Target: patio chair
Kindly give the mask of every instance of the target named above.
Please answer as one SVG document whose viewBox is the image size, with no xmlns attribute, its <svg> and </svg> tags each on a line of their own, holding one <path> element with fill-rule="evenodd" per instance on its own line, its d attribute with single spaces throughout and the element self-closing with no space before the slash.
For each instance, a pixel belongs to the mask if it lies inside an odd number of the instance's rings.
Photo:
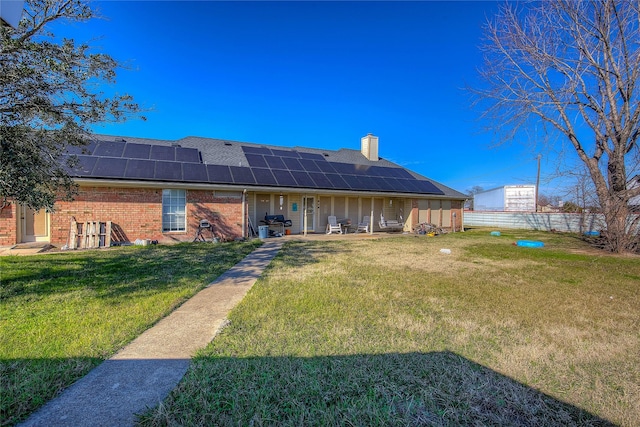
<svg viewBox="0 0 640 427">
<path fill-rule="evenodd" d="M 326 234 L 332 234 L 332 232 L 337 232 L 338 234 L 342 234 L 342 228 L 341 224 L 338 224 L 336 216 L 329 216 L 328 218 L 328 222 L 326 230 Z"/>
<path fill-rule="evenodd" d="M 370 221 L 370 216 L 363 216 L 362 222 L 358 223 L 356 231 L 356 233 L 363 231 L 366 233 L 370 232 L 369 231 Z"/>
</svg>

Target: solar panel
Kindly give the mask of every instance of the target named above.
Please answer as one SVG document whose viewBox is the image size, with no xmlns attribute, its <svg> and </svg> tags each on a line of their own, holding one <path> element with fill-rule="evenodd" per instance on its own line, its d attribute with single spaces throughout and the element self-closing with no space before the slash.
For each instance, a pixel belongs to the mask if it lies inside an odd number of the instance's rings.
<svg viewBox="0 0 640 427">
<path fill-rule="evenodd" d="M 178 181 L 182 181 L 182 164 L 177 162 L 157 161 L 155 168 L 155 179 L 162 180 Z"/>
<path fill-rule="evenodd" d="M 276 156 L 291 158 L 298 158 L 300 157 L 298 151 L 286 150 L 271 149 L 272 154 Z"/>
<path fill-rule="evenodd" d="M 201 163 L 200 155 L 199 151 L 195 148 L 175 147 L 175 156 L 176 156 L 175 160 L 180 162 L 195 163 Z"/>
<path fill-rule="evenodd" d="M 88 145 L 80 146 L 68 146 L 66 153 L 73 155 L 92 154 L 92 153 L 95 148 L 95 142 L 94 144 L 93 142 Z"/>
<path fill-rule="evenodd" d="M 326 174 L 326 176 L 332 184 L 334 188 L 341 189 L 348 189 L 349 187 L 341 175 L 337 174 Z"/>
<path fill-rule="evenodd" d="M 398 180 L 399 179 L 395 178 L 386 177 L 381 181 L 385 183 L 380 185 L 383 185 L 391 191 L 400 191 L 402 188 L 398 182 Z"/>
<path fill-rule="evenodd" d="M 267 169 L 259 168 L 253 168 L 252 171 L 258 185 L 276 185 L 277 182 L 271 170 Z"/>
<path fill-rule="evenodd" d="M 342 175 L 343 178 L 352 190 L 366 190 L 367 188 L 361 181 L 359 176 L 355 175 Z"/>
<path fill-rule="evenodd" d="M 233 183 L 233 179 L 230 170 L 228 166 L 218 165 L 206 165 L 209 179 L 208 181 L 211 183 Z"/>
<path fill-rule="evenodd" d="M 265 147 L 244 146 L 242 146 L 243 152 L 246 153 L 251 153 L 265 155 L 272 155 L 272 154 L 271 150 Z"/>
<path fill-rule="evenodd" d="M 233 178 L 233 182 L 237 184 L 255 184 L 256 182 L 250 168 L 246 167 L 230 166 L 231 174 Z"/>
<path fill-rule="evenodd" d="M 208 182 L 207 165 L 202 164 L 190 163 L 182 164 L 182 172 L 184 181 L 193 182 Z"/>
<path fill-rule="evenodd" d="M 402 192 L 411 192 L 411 187 L 407 184 L 407 180 L 403 179 L 396 179 L 397 191 Z"/>
<path fill-rule="evenodd" d="M 360 181 L 361 181 L 366 188 L 370 190 L 383 190 L 382 186 L 379 182 L 378 183 L 379 179 L 378 177 L 366 176 L 359 176 Z"/>
<path fill-rule="evenodd" d="M 335 170 L 335 172 L 342 174 L 355 174 L 355 169 L 354 165 L 345 163 L 338 163 L 330 162 L 331 167 Z"/>
<path fill-rule="evenodd" d="M 383 170 L 384 176 L 387 176 L 391 178 L 402 178 L 397 168 L 384 168 L 384 172 Z"/>
<path fill-rule="evenodd" d="M 370 172 L 370 166 L 368 165 L 355 164 L 354 166 L 355 174 L 358 174 L 372 176 L 376 176 Z"/>
<path fill-rule="evenodd" d="M 248 163 L 251 167 L 266 168 L 268 168 L 268 166 L 263 155 L 255 154 L 245 154 L 246 160 L 247 158 Z"/>
<path fill-rule="evenodd" d="M 298 159 L 294 158 L 283 157 L 282 160 L 284 163 L 287 169 L 291 171 L 295 170 L 298 171 L 303 171 L 305 170 L 303 166 L 301 164 Z"/>
<path fill-rule="evenodd" d="M 314 172 L 309 172 L 309 175 L 313 180 L 318 188 L 333 188 L 333 186 L 329 179 L 328 179 L 324 173 Z"/>
<path fill-rule="evenodd" d="M 304 159 L 315 160 L 326 161 L 325 157 L 323 155 L 314 153 L 299 152 L 300 157 Z"/>
<path fill-rule="evenodd" d="M 124 143 L 121 143 L 109 141 L 104 141 L 99 143 L 98 143 L 92 155 L 98 156 L 107 157 L 121 157 L 124 150 Z"/>
<path fill-rule="evenodd" d="M 77 176 L 82 176 L 91 175 L 92 171 L 94 168 L 98 158 L 97 157 L 82 155 L 78 155 L 78 164 L 70 173 Z"/>
<path fill-rule="evenodd" d="M 307 172 L 299 171 L 291 171 L 291 173 L 294 178 L 299 186 L 302 187 L 315 188 L 316 184 Z"/>
<path fill-rule="evenodd" d="M 416 182 L 415 182 L 419 188 L 421 192 L 431 194 L 437 194 L 444 195 L 444 192 L 442 191 L 431 182 L 430 181 L 422 180 L 416 180 Z"/>
<path fill-rule="evenodd" d="M 388 178 L 384 177 L 377 177 L 377 182 L 381 189 L 387 191 L 394 191 L 395 189 L 391 182 L 390 182 Z"/>
<path fill-rule="evenodd" d="M 300 159 L 299 162 L 303 168 L 304 171 L 311 172 L 319 172 L 321 171 L 319 167 L 317 165 L 315 161 L 307 159 Z"/>
<path fill-rule="evenodd" d="M 416 178 L 410 173 L 406 170 L 401 168 L 394 168 L 397 172 L 399 178 L 404 178 L 414 180 L 416 180 Z"/>
<path fill-rule="evenodd" d="M 329 162 L 324 162 L 316 161 L 315 163 L 322 172 L 331 173 L 336 173 L 336 171 Z"/>
<path fill-rule="evenodd" d="M 139 159 L 128 159 L 127 166 L 125 172 L 124 177 L 128 178 L 132 178 L 153 179 L 155 175 L 155 161 Z"/>
<path fill-rule="evenodd" d="M 149 159 L 150 152 L 151 148 L 151 145 L 144 144 L 127 143 L 125 146 L 123 157 L 131 159 Z"/>
<path fill-rule="evenodd" d="M 107 157 L 99 157 L 93 170 L 91 176 L 94 177 L 105 177 L 122 178 L 125 172 L 127 161 L 127 159 Z"/>
<path fill-rule="evenodd" d="M 285 170 L 279 170 L 277 169 L 272 171 L 279 185 L 293 187 L 297 186 L 297 183 L 289 171 Z"/>
<path fill-rule="evenodd" d="M 273 156 L 264 156 L 266 161 L 268 165 L 271 169 L 286 169 L 284 162 L 283 162 L 282 158 Z"/>
<path fill-rule="evenodd" d="M 150 155 L 150 159 L 157 160 L 171 161 L 175 161 L 175 148 L 173 147 L 157 145 L 152 145 Z"/>
<path fill-rule="evenodd" d="M 384 171 L 386 168 L 378 166 L 368 166 L 367 174 L 371 176 L 383 177 L 385 176 Z"/>
<path fill-rule="evenodd" d="M 410 179 L 400 179 L 399 181 L 403 182 L 404 186 L 410 190 L 411 192 L 420 193 L 421 191 L 419 186 L 417 183 L 418 181 L 414 179 L 408 180 Z"/>
</svg>

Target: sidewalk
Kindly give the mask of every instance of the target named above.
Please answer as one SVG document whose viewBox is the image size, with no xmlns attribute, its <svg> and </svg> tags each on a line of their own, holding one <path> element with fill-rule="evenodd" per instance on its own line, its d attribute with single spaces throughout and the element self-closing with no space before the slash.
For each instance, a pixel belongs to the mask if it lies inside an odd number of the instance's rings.
<svg viewBox="0 0 640 427">
<path fill-rule="evenodd" d="M 186 372 L 191 358 L 197 350 L 206 346 L 214 337 L 228 313 L 245 295 L 282 246 L 283 239 L 266 239 L 264 244 L 214 281 L 111 358 L 100 365 L 37 411 L 20 426 L 110 426 L 132 426 L 135 421 L 135 415 L 159 404 L 178 383 Z"/>
</svg>

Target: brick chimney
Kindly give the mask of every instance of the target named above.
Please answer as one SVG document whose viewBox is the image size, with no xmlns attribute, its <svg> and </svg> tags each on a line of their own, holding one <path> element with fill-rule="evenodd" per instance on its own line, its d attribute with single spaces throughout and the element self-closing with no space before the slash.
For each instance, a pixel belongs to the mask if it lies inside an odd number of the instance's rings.
<svg viewBox="0 0 640 427">
<path fill-rule="evenodd" d="M 379 161 L 378 152 L 378 137 L 370 133 L 369 132 L 366 136 L 361 138 L 361 152 L 368 160 L 373 161 Z"/>
</svg>

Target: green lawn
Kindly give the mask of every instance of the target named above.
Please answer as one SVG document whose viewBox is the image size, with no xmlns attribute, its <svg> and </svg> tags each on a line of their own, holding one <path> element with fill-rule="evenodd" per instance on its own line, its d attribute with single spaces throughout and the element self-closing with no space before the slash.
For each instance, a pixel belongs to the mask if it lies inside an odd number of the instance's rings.
<svg viewBox="0 0 640 427">
<path fill-rule="evenodd" d="M 180 385 L 161 406 L 140 417 L 141 425 L 272 425 L 285 426 L 316 425 L 398 426 L 431 425 L 637 425 L 640 415 L 640 257 L 615 256 L 591 250 L 578 236 L 512 231 L 493 238 L 487 229 L 436 237 L 426 236 L 320 242 L 291 242 L 286 245 L 266 273 L 230 315 L 230 323 L 196 359 Z M 517 239 L 543 240 L 546 247 L 537 249 L 513 246 Z M 444 248 L 452 250 L 450 256 L 439 251 Z"/>
<path fill-rule="evenodd" d="M 106 250 L 82 251 L 24 257 L 1 257 L 0 262 L 0 426 L 10 425 L 24 417 L 114 353 L 237 262 L 259 245 L 259 240 L 249 243 L 201 244 L 117 248 Z"/>
<path fill-rule="evenodd" d="M 593 250 L 576 236 L 503 230 L 501 237 L 492 237 L 486 229 L 435 237 L 400 236 L 396 238 L 326 241 L 289 241 L 262 277 L 230 315 L 230 322 L 210 346 L 200 352 L 182 382 L 163 404 L 140 417 L 140 425 L 362 425 L 616 425 L 635 426 L 640 416 L 640 260 L 639 256 L 615 256 Z M 132 339 L 249 252 L 257 243 L 232 243 L 122 248 L 111 251 L 71 252 L 45 256 L 0 258 L 0 418 L 2 425 L 12 425 Z M 512 245 L 518 239 L 543 240 L 545 248 L 522 248 Z"/>
</svg>

